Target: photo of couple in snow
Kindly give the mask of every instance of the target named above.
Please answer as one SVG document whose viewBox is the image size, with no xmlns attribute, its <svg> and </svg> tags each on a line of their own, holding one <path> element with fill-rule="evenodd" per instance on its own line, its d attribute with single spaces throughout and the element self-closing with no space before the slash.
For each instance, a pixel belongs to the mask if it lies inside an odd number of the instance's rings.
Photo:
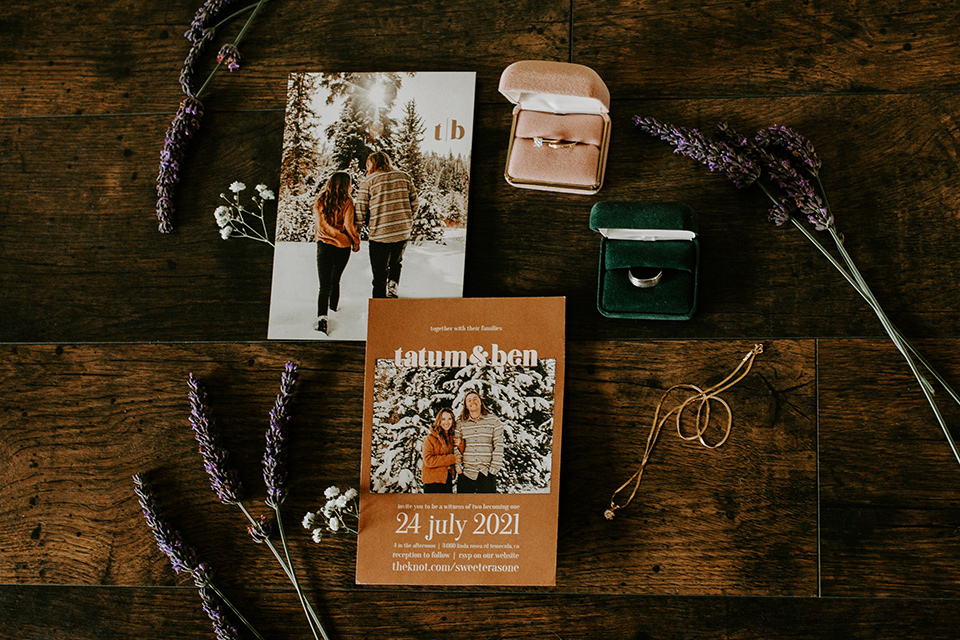
<svg viewBox="0 0 960 640">
<path fill-rule="evenodd" d="M 393 359 L 377 359 L 374 386 L 370 485 L 372 493 L 549 493 L 552 469 L 556 360 L 543 358 L 533 367 L 516 366 L 472 365 L 455 368 L 427 368 L 398 366 Z"/>
<path fill-rule="evenodd" d="M 293 73 L 289 79 L 282 158 L 268 339 L 365 340 L 367 328 L 367 301 L 372 297 L 442 298 L 462 296 L 466 232 L 475 74 L 463 72 L 388 73 Z"/>
</svg>

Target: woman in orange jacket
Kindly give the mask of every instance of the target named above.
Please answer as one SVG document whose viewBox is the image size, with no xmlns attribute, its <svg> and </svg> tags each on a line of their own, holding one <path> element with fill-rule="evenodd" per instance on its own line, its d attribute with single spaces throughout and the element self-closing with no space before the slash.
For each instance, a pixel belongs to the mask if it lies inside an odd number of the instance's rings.
<svg viewBox="0 0 960 640">
<path fill-rule="evenodd" d="M 355 210 L 354 203 L 350 195 L 351 181 L 349 174 L 342 172 L 337 172 L 330 177 L 320 192 L 312 207 L 315 221 L 315 239 L 317 247 L 317 262 L 319 286 L 317 311 L 318 315 L 316 330 L 325 334 L 329 333 L 328 311 L 337 311 L 339 305 L 340 289 L 340 280 L 349 259 L 351 251 L 358 251 L 360 246 L 360 237 L 355 225 Z"/>
<path fill-rule="evenodd" d="M 447 407 L 439 411 L 429 433 L 423 441 L 422 454 L 423 460 L 422 471 L 423 493 L 451 493 L 456 475 L 456 465 L 462 463 L 462 453 L 463 445 L 459 438 L 454 438 L 456 420 L 453 411 Z"/>
</svg>

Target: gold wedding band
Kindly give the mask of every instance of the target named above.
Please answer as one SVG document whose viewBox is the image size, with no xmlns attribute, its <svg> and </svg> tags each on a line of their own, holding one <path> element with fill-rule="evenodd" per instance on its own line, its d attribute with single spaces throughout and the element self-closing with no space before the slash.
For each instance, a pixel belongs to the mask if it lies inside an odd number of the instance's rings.
<svg viewBox="0 0 960 640">
<path fill-rule="evenodd" d="M 653 269 L 630 268 L 627 273 L 628 279 L 633 286 L 640 288 L 650 288 L 656 286 L 661 280 L 664 272 L 660 269 L 656 274 L 651 277 L 642 277 L 653 271 Z M 638 273 L 634 273 L 636 269 Z M 648 273 L 643 273 L 644 270 Z"/>
<path fill-rule="evenodd" d="M 538 137 L 533 137 L 534 147 L 540 148 L 545 144 L 549 147 L 554 149 L 569 148 L 576 146 L 579 143 L 575 141 L 567 141 L 560 139 L 554 139 Z"/>
</svg>

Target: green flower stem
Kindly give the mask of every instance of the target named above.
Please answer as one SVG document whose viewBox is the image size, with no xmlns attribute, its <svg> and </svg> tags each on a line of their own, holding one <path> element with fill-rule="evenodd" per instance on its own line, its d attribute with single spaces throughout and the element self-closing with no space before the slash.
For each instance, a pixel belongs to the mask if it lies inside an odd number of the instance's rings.
<svg viewBox="0 0 960 640">
<path fill-rule="evenodd" d="M 910 354 L 917 355 L 916 349 L 904 338 L 902 334 L 888 319 L 876 299 L 869 290 L 864 290 L 865 282 L 863 285 L 844 267 L 836 259 L 802 223 L 791 217 L 791 222 L 798 228 L 847 280 L 863 298 L 874 312 L 880 319 L 882 324 L 896 346 L 906 358 L 910 358 Z M 923 387 L 932 393 L 933 389 L 928 380 L 921 376 L 918 380 Z"/>
<path fill-rule="evenodd" d="M 281 543 L 288 567 L 289 567 L 291 576 L 296 587 L 296 590 L 302 606 L 309 619 L 310 615 L 306 598 L 299 586 L 299 582 L 295 574 L 295 569 L 290 557 L 280 511 L 278 504 L 273 506 L 281 539 Z M 320 632 L 324 640 L 328 640 L 321 625 Z M 311 623 L 311 630 L 314 634 L 317 639 L 317 631 Z"/>
<path fill-rule="evenodd" d="M 226 596 L 211 582 L 207 581 L 204 585 L 211 588 L 221 600 L 248 629 L 258 640 L 264 640 L 264 638 L 240 612 Z"/>
<path fill-rule="evenodd" d="M 892 324 L 882 311 L 878 315 L 893 340 L 904 352 L 908 365 L 915 376 L 921 384 L 922 389 L 944 433 L 952 452 L 960 464 L 960 452 L 933 397 L 933 389 L 922 375 L 911 357 L 905 352 L 905 348 L 896 336 L 896 332 L 891 330 Z M 841 255 L 848 266 L 851 274 L 861 285 L 865 294 L 876 300 L 853 261 L 844 247 L 835 229 L 831 226 L 829 230 Z"/>
<path fill-rule="evenodd" d="M 857 292 L 861 295 L 875 313 L 881 313 L 882 309 L 878 311 L 879 304 L 864 292 L 858 283 L 836 259 L 827 250 L 802 223 L 791 217 L 791 221 L 831 263 Z M 955 401 L 960 405 L 960 397 L 957 393 L 915 346 L 908 340 L 896 326 L 891 324 L 892 328 L 903 343 L 911 353 L 942 386 Z"/>
<path fill-rule="evenodd" d="M 298 593 L 300 593 L 300 588 L 294 575 L 270 540 L 267 538 L 264 542 L 271 551 Z M 311 629 L 317 628 L 324 640 L 329 640 L 329 639 L 317 615 L 310 604 L 308 600 L 304 597 L 302 601 L 308 614 L 308 623 L 312 622 Z M 252 525 L 256 526 L 256 521 L 242 503 L 238 502 L 236 503 Z"/>
<path fill-rule="evenodd" d="M 226 24 L 242 14 L 256 8 L 258 4 L 254 3 L 235 12 L 222 20 L 213 27 L 212 26 L 211 31 L 215 31 L 225 24 Z"/>
<path fill-rule="evenodd" d="M 850 273 L 838 262 L 803 224 L 791 217 L 793 223 L 821 252 L 862 296 L 880 320 L 891 339 L 901 352 L 917 380 L 943 431 L 954 456 L 960 463 L 960 452 L 933 397 L 934 391 L 928 380 L 920 373 L 911 355 L 916 355 L 921 362 L 944 387 L 952 397 L 960 403 L 955 392 L 936 371 L 903 336 L 887 317 L 843 246 L 834 228 L 829 228 L 840 252 L 850 269 Z"/>
<path fill-rule="evenodd" d="M 262 6 L 267 0 L 260 0 L 253 8 L 252 12 L 238 34 L 233 43 L 233 47 L 238 47 L 240 43 Z M 198 99 L 222 65 L 218 62 L 194 96 Z M 248 8 L 239 11 L 220 23 L 221 24 L 248 10 Z"/>
<path fill-rule="evenodd" d="M 960 403 L 960 396 L 923 355 L 909 341 L 890 321 L 890 325 L 913 355 L 942 386 L 955 402 Z M 843 246 L 838 234 L 831 228 L 832 235 L 840 253 L 852 268 L 852 274 L 862 284 L 862 288 L 847 278 L 870 305 L 874 308 L 875 312 L 883 313 L 878 302 L 872 293 Z M 820 194 L 822 195 L 825 207 L 832 218 L 832 212 L 826 190 L 818 174 L 814 174 Z"/>
<path fill-rule="evenodd" d="M 260 220 L 263 231 L 263 236 L 265 239 L 268 237 L 268 233 L 266 225 L 264 211 L 263 212 L 265 201 L 261 199 L 258 205 L 259 211 L 259 215 L 257 216 Z M 273 243 L 268 241 L 271 246 L 274 246 Z"/>
<path fill-rule="evenodd" d="M 237 231 L 239 236 L 263 242 L 269 244 L 270 246 L 274 246 L 272 242 L 264 236 L 261 236 L 257 230 L 244 219 L 240 217 L 234 219 L 230 222 L 238 222 L 251 232 L 249 234 L 244 230 L 236 227 L 232 227 Z"/>
</svg>

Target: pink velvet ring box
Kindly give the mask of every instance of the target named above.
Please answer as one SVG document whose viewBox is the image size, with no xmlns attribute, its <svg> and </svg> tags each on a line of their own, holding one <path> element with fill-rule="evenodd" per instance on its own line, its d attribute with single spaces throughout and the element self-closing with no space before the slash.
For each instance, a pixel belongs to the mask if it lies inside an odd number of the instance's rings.
<svg viewBox="0 0 960 640">
<path fill-rule="evenodd" d="M 549 61 L 519 61 L 506 68 L 500 78 L 499 91 L 515 105 L 505 171 L 506 182 L 518 187 L 570 193 L 596 194 L 602 185 L 610 140 L 609 90 L 595 71 L 583 65 Z"/>
</svg>

